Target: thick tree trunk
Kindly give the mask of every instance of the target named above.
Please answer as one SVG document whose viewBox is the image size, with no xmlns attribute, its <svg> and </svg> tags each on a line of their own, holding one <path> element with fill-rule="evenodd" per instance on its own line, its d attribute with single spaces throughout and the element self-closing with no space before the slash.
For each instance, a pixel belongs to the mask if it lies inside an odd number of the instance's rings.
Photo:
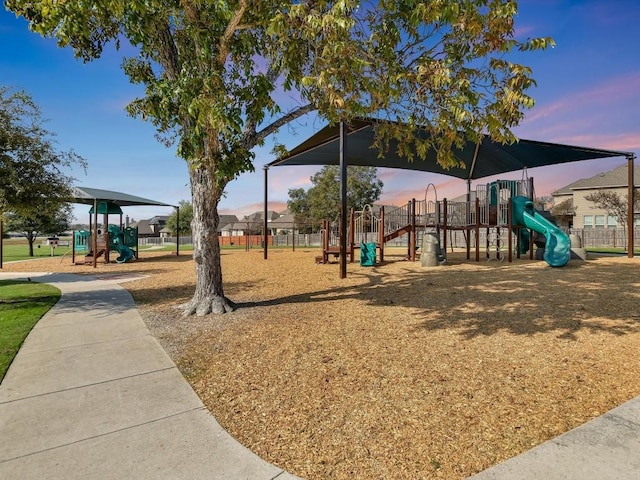
<svg viewBox="0 0 640 480">
<path fill-rule="evenodd" d="M 220 314 L 235 310 L 235 305 L 224 296 L 219 244 L 217 231 L 219 220 L 217 208 L 220 199 L 223 192 L 216 185 L 212 168 L 204 166 L 190 169 L 193 213 L 192 229 L 196 278 L 196 289 L 193 297 L 185 306 L 183 312 L 185 316 L 194 314 L 200 316 L 211 313 Z"/>
</svg>

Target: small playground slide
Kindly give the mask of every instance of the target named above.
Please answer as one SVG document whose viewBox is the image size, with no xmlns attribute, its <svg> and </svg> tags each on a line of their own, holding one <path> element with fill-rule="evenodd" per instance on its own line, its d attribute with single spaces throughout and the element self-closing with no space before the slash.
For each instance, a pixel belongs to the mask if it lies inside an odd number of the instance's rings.
<svg viewBox="0 0 640 480">
<path fill-rule="evenodd" d="M 116 248 L 119 254 L 119 255 L 116 259 L 116 263 L 125 263 L 131 261 L 135 259 L 135 252 L 130 248 L 122 244 L 116 244 Z"/>
<path fill-rule="evenodd" d="M 512 197 L 513 215 L 513 223 L 517 225 L 525 227 L 537 232 L 545 236 L 546 240 L 544 259 L 551 267 L 561 267 L 567 264 L 571 256 L 570 243 L 569 237 L 561 230 L 546 219 L 534 209 L 533 202 L 526 197 L 518 196 Z"/>
</svg>

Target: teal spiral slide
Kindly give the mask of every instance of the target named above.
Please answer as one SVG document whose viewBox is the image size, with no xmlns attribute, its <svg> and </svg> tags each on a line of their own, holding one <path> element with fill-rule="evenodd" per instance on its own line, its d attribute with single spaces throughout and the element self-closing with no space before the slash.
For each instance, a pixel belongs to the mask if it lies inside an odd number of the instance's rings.
<svg viewBox="0 0 640 480">
<path fill-rule="evenodd" d="M 568 236 L 554 224 L 550 222 L 535 210 L 533 202 L 529 198 L 521 196 L 512 197 L 512 221 L 513 225 L 527 228 L 544 235 L 546 240 L 545 251 L 543 258 L 551 267 L 561 267 L 567 264 L 571 257 L 570 240 Z"/>
</svg>

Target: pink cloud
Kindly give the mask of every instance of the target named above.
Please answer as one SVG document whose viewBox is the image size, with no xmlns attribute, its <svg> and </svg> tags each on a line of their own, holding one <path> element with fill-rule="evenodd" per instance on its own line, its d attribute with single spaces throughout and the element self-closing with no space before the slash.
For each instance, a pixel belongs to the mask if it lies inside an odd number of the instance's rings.
<svg viewBox="0 0 640 480">
<path fill-rule="evenodd" d="M 515 132 L 520 137 L 567 143 L 586 144 L 603 148 L 621 149 L 636 148 L 634 138 L 640 135 L 628 129 L 637 129 L 637 118 L 640 101 L 638 95 L 640 91 L 640 71 L 617 77 L 588 89 L 565 94 L 556 101 L 540 105 L 530 112 Z M 619 139 L 622 143 L 616 146 L 610 145 L 606 147 L 600 143 L 602 139 Z M 574 140 L 582 138 L 593 139 L 599 143 L 578 143 Z"/>
<path fill-rule="evenodd" d="M 413 198 L 420 200 L 424 199 L 426 193 L 429 200 L 434 200 L 436 195 L 439 200 L 456 197 L 466 192 L 466 183 L 462 180 L 455 178 L 447 177 L 440 175 L 421 175 L 417 172 L 398 171 L 402 173 L 398 177 L 396 182 L 384 190 L 379 203 L 395 205 L 404 205 Z M 431 188 L 427 194 L 427 186 L 431 183 L 435 184 L 436 190 L 435 195 Z"/>
<path fill-rule="evenodd" d="M 219 208 L 219 214 L 232 215 L 236 215 L 240 219 L 245 216 L 249 215 L 256 212 L 263 212 L 264 208 L 264 204 L 261 202 L 257 202 L 253 203 L 240 205 L 232 209 L 230 208 Z M 269 201 L 268 208 L 271 211 L 281 212 L 287 209 L 287 205 L 286 202 L 275 201 L 273 202 Z"/>
<path fill-rule="evenodd" d="M 596 134 L 584 135 L 575 135 L 571 137 L 566 137 L 566 142 L 570 144 L 578 145 L 593 146 L 597 145 L 599 148 L 608 149 L 619 151 L 633 151 L 640 150 L 640 132 L 613 135 L 608 135 L 604 134 L 600 135 Z"/>
<path fill-rule="evenodd" d="M 533 33 L 536 29 L 537 28 L 531 25 L 528 25 L 524 26 L 517 26 L 514 30 L 514 37 L 517 39 L 525 39 L 531 37 L 532 31 Z"/>
<path fill-rule="evenodd" d="M 589 89 L 567 94 L 560 99 L 552 103 L 535 107 L 524 119 L 522 126 L 551 118 L 558 113 L 563 114 L 570 113 L 578 109 L 590 108 L 594 110 L 601 105 L 607 106 L 606 111 L 611 111 L 612 104 L 624 104 L 629 101 L 637 102 L 638 94 L 640 90 L 640 71 L 628 75 L 617 77 L 608 82 L 597 85 Z"/>
</svg>

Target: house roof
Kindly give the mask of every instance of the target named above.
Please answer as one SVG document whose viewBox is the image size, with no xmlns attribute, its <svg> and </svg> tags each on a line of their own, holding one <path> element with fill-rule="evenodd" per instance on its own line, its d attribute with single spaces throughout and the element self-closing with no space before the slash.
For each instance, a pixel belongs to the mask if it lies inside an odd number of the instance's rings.
<svg viewBox="0 0 640 480">
<path fill-rule="evenodd" d="M 552 191 L 552 196 L 567 195 L 572 195 L 574 187 L 578 187 L 583 183 L 585 179 L 580 179 L 578 180 L 573 182 L 553 192 Z"/>
<path fill-rule="evenodd" d="M 132 222 L 130 226 L 133 227 L 137 227 L 138 229 L 138 234 L 141 235 L 150 235 L 155 233 L 152 229 L 149 224 L 149 220 L 139 220 L 141 221 Z"/>
<path fill-rule="evenodd" d="M 478 145 L 468 140 L 462 148 L 454 151 L 455 157 L 467 167 L 445 169 L 437 163 L 435 150 L 430 149 L 425 160 L 411 161 L 396 154 L 398 145 L 394 140 L 390 143 L 388 151 L 381 155 L 377 149 L 372 148 L 375 137 L 375 127 L 383 121 L 374 119 L 359 119 L 352 122 L 347 128 L 347 161 L 349 165 L 369 166 L 415 170 L 442 174 L 463 179 L 476 179 L 523 169 L 591 159 L 633 155 L 628 152 L 616 151 L 543 142 L 522 139 L 512 144 L 502 144 L 485 137 Z M 292 165 L 339 165 L 340 126 L 336 124 L 326 126 L 314 135 L 300 144 L 284 156 L 268 164 L 268 167 Z M 415 135 L 425 139 L 430 135 L 426 129 L 416 130 Z"/>
<path fill-rule="evenodd" d="M 554 196 L 571 194 L 575 190 L 579 190 L 605 188 L 623 188 L 628 186 L 628 167 L 626 163 L 609 171 L 599 173 L 592 177 L 585 179 L 581 179 L 574 182 L 553 192 Z M 634 186 L 640 186 L 640 169 L 636 167 L 634 170 Z"/>
<path fill-rule="evenodd" d="M 273 229 L 280 228 L 291 228 L 295 221 L 295 216 L 290 213 L 286 213 L 288 214 L 280 215 L 278 218 L 268 222 L 268 227 Z"/>
<path fill-rule="evenodd" d="M 221 226 L 236 222 L 238 221 L 238 219 L 236 215 L 230 215 L 226 214 L 228 215 L 219 215 L 219 225 L 221 225 Z"/>
<path fill-rule="evenodd" d="M 246 222 L 250 223 L 259 222 L 263 220 L 263 216 L 264 212 L 260 211 L 256 211 L 244 217 L 240 222 Z M 272 221 L 280 218 L 280 214 L 277 212 L 270 209 L 267 213 L 267 220 Z"/>
<path fill-rule="evenodd" d="M 154 216 L 149 220 L 149 224 L 152 225 L 158 225 L 162 223 L 166 223 L 169 217 L 167 216 Z"/>
</svg>

